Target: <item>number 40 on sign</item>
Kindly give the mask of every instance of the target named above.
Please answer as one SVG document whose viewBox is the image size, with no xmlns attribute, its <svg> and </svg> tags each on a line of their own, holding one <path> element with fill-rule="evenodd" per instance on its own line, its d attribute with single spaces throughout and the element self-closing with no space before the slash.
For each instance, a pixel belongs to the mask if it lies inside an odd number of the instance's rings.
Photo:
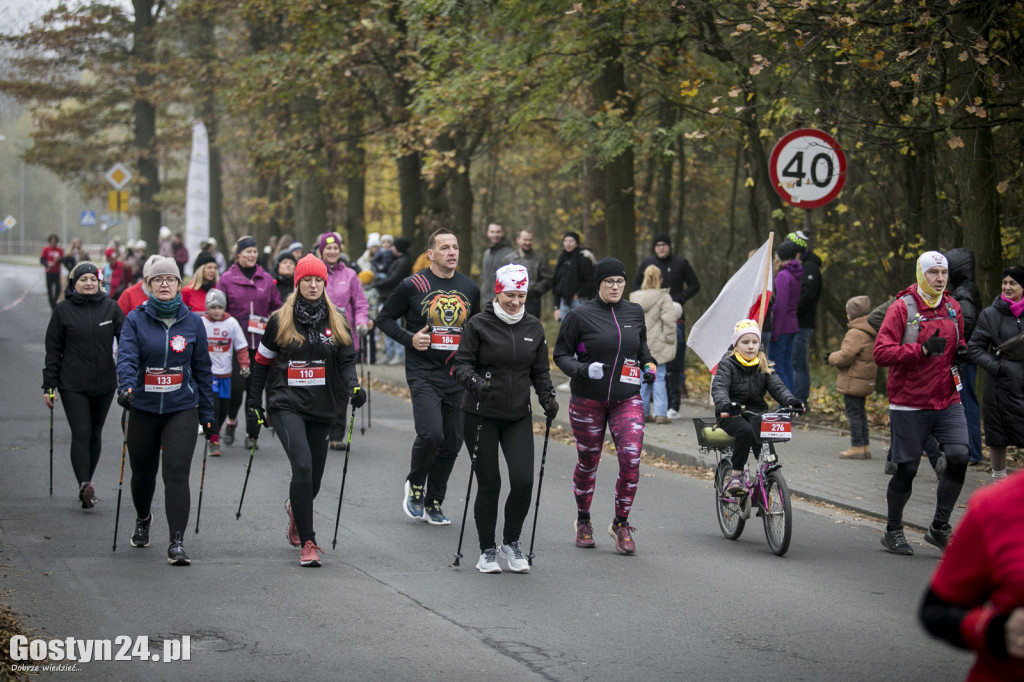
<svg viewBox="0 0 1024 682">
<path fill-rule="evenodd" d="M 787 134 L 774 146 L 768 165 L 773 186 L 782 199 L 799 208 L 810 209 L 825 205 L 836 198 L 844 185 L 846 177 L 846 158 L 838 143 L 828 134 L 816 129 L 798 129 Z"/>
</svg>

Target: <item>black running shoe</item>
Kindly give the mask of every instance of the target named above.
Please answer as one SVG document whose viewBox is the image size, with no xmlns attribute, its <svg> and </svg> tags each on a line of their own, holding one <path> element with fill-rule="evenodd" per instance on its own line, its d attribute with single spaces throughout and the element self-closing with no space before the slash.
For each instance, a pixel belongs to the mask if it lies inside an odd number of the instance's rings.
<svg viewBox="0 0 1024 682">
<path fill-rule="evenodd" d="M 229 446 L 233 444 L 235 440 L 235 433 L 238 422 L 225 422 L 224 429 L 222 438 L 224 445 Z"/>
<path fill-rule="evenodd" d="M 131 539 L 131 546 L 142 548 L 149 546 L 149 531 L 152 520 L 152 513 L 145 519 L 136 519 L 136 527 Z"/>
<path fill-rule="evenodd" d="M 944 551 L 948 543 L 952 533 L 952 527 L 947 523 L 938 528 L 932 525 L 929 526 L 924 536 L 925 541 L 935 546 Z"/>
<path fill-rule="evenodd" d="M 181 566 L 185 566 L 190 565 L 190 559 L 183 546 L 182 532 L 177 532 L 175 537 L 169 545 L 168 550 L 168 563 L 172 565 Z"/>
<path fill-rule="evenodd" d="M 913 549 L 906 540 L 903 529 L 901 528 L 893 531 L 885 531 L 883 536 L 881 542 L 889 553 L 908 556 L 914 553 Z"/>
</svg>

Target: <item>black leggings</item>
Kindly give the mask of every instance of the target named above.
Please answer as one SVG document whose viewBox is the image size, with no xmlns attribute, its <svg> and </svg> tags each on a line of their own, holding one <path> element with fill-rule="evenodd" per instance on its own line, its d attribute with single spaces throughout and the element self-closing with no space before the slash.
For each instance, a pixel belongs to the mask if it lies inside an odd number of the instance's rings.
<svg viewBox="0 0 1024 682">
<path fill-rule="evenodd" d="M 61 275 L 60 272 L 53 273 L 49 272 L 45 273 L 46 288 L 51 309 L 54 309 L 60 296 Z"/>
<path fill-rule="evenodd" d="M 101 454 L 103 426 L 115 392 L 98 395 L 90 395 L 73 391 L 61 390 L 60 395 L 71 431 L 70 459 L 78 483 L 91 482 Z"/>
<path fill-rule="evenodd" d="M 738 474 L 742 471 L 748 460 L 750 451 L 754 447 L 760 448 L 755 434 L 754 425 L 746 418 L 742 416 L 737 416 L 719 420 L 719 424 L 724 431 L 735 439 L 731 460 L 733 471 Z"/>
<path fill-rule="evenodd" d="M 966 444 L 945 444 L 944 449 L 947 460 L 947 466 L 938 483 L 936 495 L 936 507 L 932 524 L 937 527 L 947 524 L 962 489 L 965 479 L 969 451 Z M 897 464 L 897 472 L 890 479 L 886 494 L 888 507 L 887 530 L 892 531 L 903 527 L 903 511 L 911 496 L 913 480 L 918 470 L 920 459 L 916 459 L 910 462 Z"/>
<path fill-rule="evenodd" d="M 302 545 L 309 540 L 316 542 L 313 526 L 313 502 L 319 491 L 325 467 L 329 442 L 330 424 L 307 421 L 297 413 L 286 410 L 274 410 L 272 418 L 275 431 L 283 446 L 291 464 L 292 474 L 289 490 L 292 511 Z"/>
<path fill-rule="evenodd" d="M 501 474 L 498 458 L 499 443 L 508 468 L 510 488 L 504 510 L 503 543 L 519 541 L 524 522 L 531 502 L 534 464 L 534 450 L 531 415 L 514 421 L 485 418 L 480 433 L 475 469 L 478 489 L 474 507 L 474 515 L 482 551 L 495 546 L 495 531 L 501 487 Z M 465 442 L 471 449 L 476 440 L 477 426 L 480 422 L 480 416 L 463 413 Z"/>
<path fill-rule="evenodd" d="M 240 408 L 243 403 L 243 392 L 246 396 L 250 393 L 251 380 L 251 376 L 243 378 L 240 373 L 241 368 L 236 355 L 232 355 L 231 397 L 228 406 L 227 416 L 232 420 L 236 419 Z M 250 368 L 255 362 L 255 356 L 257 351 L 253 349 L 248 349 L 250 360 Z"/>
<path fill-rule="evenodd" d="M 414 485 L 426 485 L 425 499 L 428 504 L 433 502 L 442 503 L 445 499 L 448 480 L 462 445 L 462 415 L 461 404 L 464 392 L 461 386 L 452 380 L 443 378 L 421 377 L 409 382 L 416 437 L 412 446 L 410 474 L 406 478 Z"/>
<path fill-rule="evenodd" d="M 128 416 L 127 446 L 131 468 L 131 493 L 138 518 L 143 519 L 149 516 L 156 485 L 156 476 L 162 462 L 162 474 L 164 485 L 165 509 L 170 541 L 178 533 L 185 534 L 190 510 L 189 477 L 192 459 L 196 444 L 199 421 L 197 407 L 163 415 L 132 409 Z"/>
</svg>

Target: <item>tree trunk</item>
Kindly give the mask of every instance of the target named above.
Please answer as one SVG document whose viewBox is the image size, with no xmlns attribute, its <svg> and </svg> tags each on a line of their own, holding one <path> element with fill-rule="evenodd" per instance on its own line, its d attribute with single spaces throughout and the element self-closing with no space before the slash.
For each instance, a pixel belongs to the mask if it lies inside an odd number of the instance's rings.
<svg viewBox="0 0 1024 682">
<path fill-rule="evenodd" d="M 349 118 L 347 149 L 347 162 L 350 168 L 347 181 L 346 212 L 346 225 L 349 257 L 356 260 L 365 248 L 367 238 L 365 228 L 366 168 L 366 152 L 361 143 L 362 137 L 362 115 L 354 112 Z"/>
<path fill-rule="evenodd" d="M 308 168 L 304 176 L 299 178 L 295 194 L 295 238 L 310 246 L 320 235 L 328 230 L 328 202 L 324 185 L 317 168 Z M 313 152 L 322 158 L 322 145 L 318 139 L 318 125 L 317 121 L 319 106 L 314 95 L 306 95 L 296 98 L 294 104 L 299 126 L 305 136 L 316 141 L 311 142 Z M 307 249 L 312 251 L 312 245 Z"/>
<path fill-rule="evenodd" d="M 159 165 L 156 144 L 156 106 L 145 97 L 155 81 L 152 68 L 156 58 L 155 32 L 156 18 L 153 13 L 153 0 L 133 0 L 134 18 L 132 58 L 135 75 L 136 97 L 133 105 L 134 123 L 134 145 L 137 151 L 137 168 L 139 176 L 139 212 L 141 237 L 150 244 L 157 245 L 161 223 L 161 210 L 156 198 L 160 191 Z"/>
</svg>

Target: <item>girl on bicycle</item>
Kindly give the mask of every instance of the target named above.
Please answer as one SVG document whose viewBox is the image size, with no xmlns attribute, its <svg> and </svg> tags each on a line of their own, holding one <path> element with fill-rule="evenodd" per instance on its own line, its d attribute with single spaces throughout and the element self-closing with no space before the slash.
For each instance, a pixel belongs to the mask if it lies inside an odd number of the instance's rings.
<svg viewBox="0 0 1024 682">
<path fill-rule="evenodd" d="M 729 492 L 738 493 L 745 490 L 742 481 L 742 474 L 752 446 L 758 441 L 755 426 L 742 415 L 744 409 L 759 413 L 769 410 L 764 397 L 766 391 L 780 404 L 802 412 L 803 404 L 790 393 L 761 348 L 761 331 L 756 321 L 751 319 L 743 319 L 735 325 L 732 345 L 719 363 L 712 383 L 711 394 L 719 424 L 723 430 L 735 439 L 731 461 L 733 474 L 724 489 Z"/>
</svg>

